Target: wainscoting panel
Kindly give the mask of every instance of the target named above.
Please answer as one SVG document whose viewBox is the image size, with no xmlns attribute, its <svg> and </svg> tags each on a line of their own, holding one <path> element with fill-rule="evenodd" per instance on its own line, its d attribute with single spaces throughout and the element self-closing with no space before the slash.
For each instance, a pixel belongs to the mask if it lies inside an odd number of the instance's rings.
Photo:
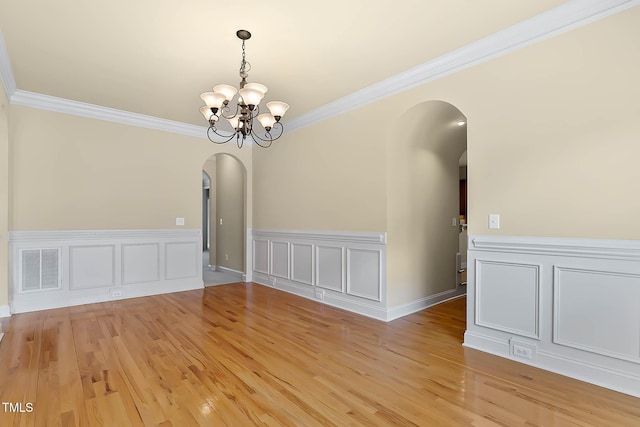
<svg viewBox="0 0 640 427">
<path fill-rule="evenodd" d="M 490 236 L 469 236 L 467 302 L 467 328 L 463 345 L 640 397 L 640 241 Z"/>
<path fill-rule="evenodd" d="M 344 248 L 340 247 L 326 246 L 317 246 L 317 278 L 316 282 L 318 287 L 324 289 L 331 290 L 342 293 L 344 290 Z"/>
<path fill-rule="evenodd" d="M 201 230 L 170 230 L 92 230 L 70 231 L 22 231 L 10 233 L 10 305 L 12 313 L 24 312 L 172 292 L 194 289 L 203 287 L 202 277 Z M 54 272 L 59 275 L 59 286 L 24 286 L 23 280 L 36 283 L 35 279 L 23 273 L 24 265 L 21 256 L 40 253 L 42 262 L 47 261 L 49 252 L 59 254 L 59 261 Z M 42 268 L 40 282 L 57 284 L 55 280 L 44 276 L 44 272 L 51 270 Z"/>
<path fill-rule="evenodd" d="M 70 272 L 69 285 L 70 289 L 83 289 L 115 286 L 115 245 L 76 246 L 69 246 Z"/>
<path fill-rule="evenodd" d="M 640 311 L 637 306 L 640 299 L 640 275 L 622 274 L 616 272 L 556 267 L 554 278 L 554 343 L 595 353 L 640 363 Z"/>
<path fill-rule="evenodd" d="M 253 258 L 254 262 L 253 269 L 256 272 L 268 275 L 269 273 L 269 244 L 268 240 L 257 240 L 257 239 L 253 241 Z"/>
<path fill-rule="evenodd" d="M 197 267 L 202 263 L 198 263 L 197 259 L 201 258 L 201 251 L 195 242 L 167 242 L 165 245 L 165 263 L 166 269 L 165 278 L 169 280 L 176 279 L 192 278 L 201 275 L 201 268 Z"/>
<path fill-rule="evenodd" d="M 160 280 L 160 245 L 157 243 L 148 243 L 144 244 L 122 244 L 122 278 L 123 284 L 130 284 L 152 282 Z"/>
<path fill-rule="evenodd" d="M 308 285 L 313 286 L 313 272 L 314 268 L 313 259 L 314 246 L 310 244 L 306 244 L 292 243 L 291 247 L 292 249 L 291 255 L 292 263 L 292 279 L 293 281 Z"/>
<path fill-rule="evenodd" d="M 382 279 L 381 274 L 382 270 L 381 265 L 381 251 L 377 250 L 366 250 L 349 248 L 347 251 L 347 294 L 375 301 L 381 301 L 381 285 Z"/>
<path fill-rule="evenodd" d="M 516 334 L 522 336 L 539 339 L 539 265 L 521 264 L 476 260 L 476 324 L 482 326 Z"/>
<path fill-rule="evenodd" d="M 251 230 L 254 250 L 254 266 L 253 277 L 254 281 L 305 297 L 321 301 L 328 304 L 382 320 L 387 320 L 386 305 L 386 233 L 380 233 L 267 230 Z M 269 272 L 265 268 L 264 260 L 271 260 Z"/>
<path fill-rule="evenodd" d="M 287 242 L 279 242 L 271 242 L 271 273 L 273 276 L 285 279 L 290 279 L 289 268 L 289 248 L 290 244 Z"/>
</svg>

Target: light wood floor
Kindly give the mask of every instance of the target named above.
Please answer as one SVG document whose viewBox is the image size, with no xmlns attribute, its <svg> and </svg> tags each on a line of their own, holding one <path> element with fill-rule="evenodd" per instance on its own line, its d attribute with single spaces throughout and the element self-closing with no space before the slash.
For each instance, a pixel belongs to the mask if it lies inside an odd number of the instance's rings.
<svg viewBox="0 0 640 427">
<path fill-rule="evenodd" d="M 0 402 L 34 403 L 33 413 L 0 412 L 0 426 L 24 425 L 51 426 L 153 426 L 337 425 L 394 426 L 640 426 L 640 400 L 460 346 L 465 328 L 465 301 L 464 297 L 389 323 L 379 322 L 258 285 L 232 284 L 172 294 L 17 315 L 3 321 L 4 340 L 0 344 Z"/>
</svg>

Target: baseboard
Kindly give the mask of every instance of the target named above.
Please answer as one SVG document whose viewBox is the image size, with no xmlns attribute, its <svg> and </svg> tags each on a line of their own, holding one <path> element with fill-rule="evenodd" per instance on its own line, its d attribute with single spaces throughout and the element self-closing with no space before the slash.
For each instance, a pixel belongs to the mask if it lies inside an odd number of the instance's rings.
<svg viewBox="0 0 640 427">
<path fill-rule="evenodd" d="M 464 335 L 464 339 L 463 346 L 495 355 L 503 357 L 508 357 L 509 351 L 509 345 L 505 341 L 481 335 L 467 330 Z"/>
<path fill-rule="evenodd" d="M 258 272 L 254 271 L 253 274 L 253 282 L 265 286 L 269 287 L 273 287 L 271 283 L 270 282 L 268 274 Z"/>
<path fill-rule="evenodd" d="M 321 302 L 331 306 L 374 319 L 382 321 L 387 321 L 387 314 L 385 308 L 373 305 L 370 305 L 358 300 L 353 300 L 345 298 L 342 294 L 333 295 L 328 293 Z"/>
<path fill-rule="evenodd" d="M 463 286 L 459 286 L 455 289 L 446 291 L 430 296 L 426 297 L 407 303 L 388 308 L 387 308 L 385 321 L 391 321 L 436 305 L 462 296 L 466 294 L 466 288 Z"/>
<path fill-rule="evenodd" d="M 289 281 L 278 280 L 275 284 L 269 281 L 268 275 L 254 272 L 253 282 L 264 286 L 276 289 L 337 308 L 377 320 L 386 321 L 386 313 L 385 308 L 361 303 L 362 302 L 345 298 L 340 294 L 333 294 L 325 293 L 322 298 L 315 298 L 314 287 L 306 285 L 297 285 Z"/>
<path fill-rule="evenodd" d="M 538 356 L 540 363 L 534 365 L 558 374 L 576 379 L 602 387 L 608 388 L 629 395 L 640 398 L 640 377 L 634 376 L 624 372 L 605 368 L 599 366 L 586 363 L 576 359 L 568 358 L 556 354 L 539 351 Z"/>
<path fill-rule="evenodd" d="M 29 300 L 25 299 L 12 303 L 11 307 L 13 313 L 21 313 L 68 307 L 89 304 L 106 302 L 185 291 L 199 289 L 204 287 L 203 281 L 199 279 L 192 279 L 169 281 L 154 283 L 118 286 L 106 288 L 99 290 L 91 290 L 86 293 L 79 293 L 78 291 L 58 292 L 53 292 L 48 295 L 38 294 L 34 294 L 34 298 Z M 119 291 L 121 296 L 113 296 L 112 291 Z"/>
<path fill-rule="evenodd" d="M 4 318 L 12 316 L 11 315 L 11 310 L 9 305 L 2 305 L 4 306 L 0 306 L 0 318 Z"/>
<path fill-rule="evenodd" d="M 581 360 L 539 350 L 536 353 L 534 361 L 511 355 L 509 343 L 499 339 L 467 331 L 465 334 L 463 346 L 549 371 L 554 373 L 613 390 L 636 397 L 640 397 L 640 377 L 635 376 L 624 372 L 588 363 Z"/>
<path fill-rule="evenodd" d="M 228 273 L 237 274 L 243 276 L 244 274 L 244 272 L 243 272 L 229 268 L 220 266 L 216 266 L 216 271 L 219 271 Z"/>
<path fill-rule="evenodd" d="M 351 299 L 343 294 L 325 291 L 320 299 L 316 296 L 315 289 L 322 290 L 313 286 L 305 285 L 278 278 L 274 283 L 267 274 L 254 272 L 253 278 L 253 282 L 264 286 L 273 288 L 334 307 L 378 320 L 388 322 L 433 306 L 466 295 L 466 290 L 463 286 L 456 289 L 447 291 L 388 309 L 376 305 L 363 303 L 361 300 Z"/>
</svg>

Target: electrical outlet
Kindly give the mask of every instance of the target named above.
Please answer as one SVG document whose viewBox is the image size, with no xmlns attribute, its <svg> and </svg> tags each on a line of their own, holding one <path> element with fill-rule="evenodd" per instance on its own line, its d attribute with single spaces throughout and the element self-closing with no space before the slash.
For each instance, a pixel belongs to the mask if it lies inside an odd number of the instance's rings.
<svg viewBox="0 0 640 427">
<path fill-rule="evenodd" d="M 523 347 L 516 345 L 514 345 L 514 355 L 522 357 L 529 359 L 532 359 L 533 357 L 531 349 Z"/>
<path fill-rule="evenodd" d="M 185 219 L 183 218 L 176 218 L 176 225 L 180 226 L 185 225 Z"/>
<path fill-rule="evenodd" d="M 322 289 L 317 289 L 316 287 L 315 291 L 315 295 L 316 299 L 323 300 L 324 300 L 324 290 Z"/>
<path fill-rule="evenodd" d="M 111 297 L 114 298 L 121 297 L 122 295 L 122 291 L 120 290 L 111 290 Z"/>
<path fill-rule="evenodd" d="M 512 355 L 521 358 L 532 360 L 535 358 L 536 348 L 535 344 L 531 344 L 520 341 L 513 340 L 510 340 L 511 352 Z"/>
<path fill-rule="evenodd" d="M 228 261 L 229 259 L 229 258 L 228 254 L 225 254 L 225 260 Z"/>
</svg>

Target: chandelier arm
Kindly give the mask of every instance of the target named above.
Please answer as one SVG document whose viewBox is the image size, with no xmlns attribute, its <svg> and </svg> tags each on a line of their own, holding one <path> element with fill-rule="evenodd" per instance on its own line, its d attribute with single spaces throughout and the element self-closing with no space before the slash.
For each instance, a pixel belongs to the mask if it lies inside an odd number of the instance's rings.
<svg viewBox="0 0 640 427">
<path fill-rule="evenodd" d="M 269 146 L 276 138 L 272 138 L 269 132 L 265 132 L 266 139 L 259 136 L 256 132 L 252 132 L 251 135 L 255 142 L 259 145 L 260 145 L 260 141 L 265 142 L 269 142 Z"/>
<path fill-rule="evenodd" d="M 220 117 L 222 117 L 226 119 L 230 119 L 236 117 L 239 113 L 239 109 L 240 107 L 237 103 L 236 106 L 236 110 L 235 114 L 229 116 L 225 115 L 225 109 L 230 112 L 231 110 L 229 106 L 227 105 L 221 108 L 221 112 Z"/>
<path fill-rule="evenodd" d="M 224 144 L 232 140 L 234 136 L 235 136 L 239 133 L 235 132 L 230 135 L 225 135 L 221 133 L 219 133 L 215 126 L 210 126 L 207 131 L 207 135 L 209 140 L 214 143 L 219 144 Z M 222 141 L 217 141 L 211 137 L 211 132 L 223 138 L 227 138 L 226 140 Z"/>
<path fill-rule="evenodd" d="M 264 142 L 269 142 L 269 146 L 274 141 L 281 137 L 283 133 L 284 129 L 284 128 L 281 122 L 276 122 L 272 128 L 273 129 L 271 130 L 276 129 L 276 125 L 279 125 L 279 133 L 275 138 L 271 135 L 270 131 L 265 131 L 265 136 L 268 138 L 261 138 L 256 132 L 252 132 L 252 137 L 256 138 Z"/>
</svg>

